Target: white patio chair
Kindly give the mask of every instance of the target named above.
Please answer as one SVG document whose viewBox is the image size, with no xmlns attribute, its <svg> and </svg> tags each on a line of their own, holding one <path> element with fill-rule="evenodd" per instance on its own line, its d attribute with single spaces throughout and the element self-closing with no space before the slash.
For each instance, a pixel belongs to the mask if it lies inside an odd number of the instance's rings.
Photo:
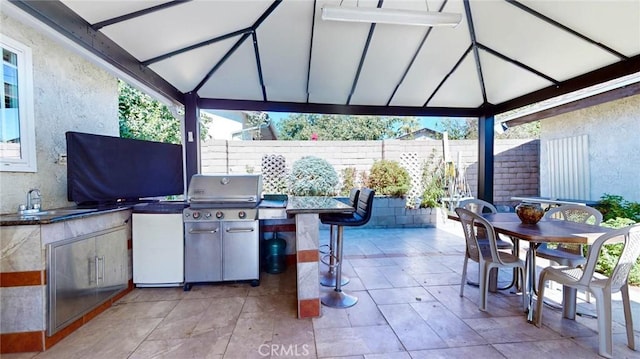
<svg viewBox="0 0 640 359">
<path fill-rule="evenodd" d="M 537 256 L 564 266 L 575 267 L 580 266 L 586 263 L 586 259 L 583 255 L 582 244 L 559 243 L 553 248 L 546 243 L 542 243 L 537 249 L 536 254 Z M 545 217 L 558 219 L 580 223 L 586 223 L 596 225 L 600 225 L 603 217 L 599 211 L 592 207 L 576 205 L 563 205 L 557 207 L 551 208 L 546 212 Z"/>
<path fill-rule="evenodd" d="M 548 243 L 543 243 L 536 249 L 536 256 L 550 261 L 559 265 L 570 267 L 577 267 L 586 264 L 586 259 L 583 254 L 583 247 L 581 244 L 563 243 L 558 243 L 551 245 Z M 545 217 L 569 221 L 579 223 L 586 223 L 600 226 L 603 218 L 602 214 L 596 209 L 591 207 L 578 205 L 563 205 L 556 207 L 552 207 L 545 213 Z M 588 291 L 586 297 L 586 301 L 590 303 L 590 297 Z"/>
<path fill-rule="evenodd" d="M 596 299 L 596 303 L 599 343 L 599 355 L 609 358 L 613 356 L 612 335 L 612 316 L 611 297 L 613 293 L 621 291 L 626 326 L 628 347 L 635 350 L 635 345 L 629 293 L 628 276 L 640 253 L 640 224 L 627 227 L 601 235 L 589 248 L 586 265 L 582 268 L 571 268 L 564 266 L 547 267 L 541 272 L 539 280 L 539 290 L 535 316 L 535 323 L 539 328 L 542 323 L 542 316 L 545 281 L 554 281 L 564 286 L 591 292 Z M 595 272 L 596 264 L 603 245 L 620 242 L 624 243 L 624 247 L 610 278 Z"/>
<path fill-rule="evenodd" d="M 486 201 L 479 199 L 468 199 L 459 202 L 459 207 L 466 209 L 477 214 L 488 213 L 497 213 L 497 209 L 494 205 Z M 499 235 L 496 239 L 498 249 L 513 249 L 513 244 L 501 239 Z M 483 240 L 483 238 L 479 238 L 479 240 Z"/>
<path fill-rule="evenodd" d="M 466 243 L 466 248 L 462 276 L 460 292 L 460 296 L 463 296 L 466 279 L 468 259 L 479 263 L 479 288 L 481 293 L 479 307 L 481 311 L 487 311 L 487 299 L 489 283 L 489 272 L 494 268 L 498 269 L 502 268 L 517 269 L 520 276 L 520 279 L 523 283 L 524 277 L 525 263 L 516 256 L 507 252 L 499 251 L 496 244 L 496 234 L 492 225 L 486 220 L 477 214 L 458 206 L 455 210 L 463 227 Z M 486 238 L 488 245 L 481 245 L 476 234 L 476 227 L 483 229 L 486 234 Z M 523 312 L 526 308 L 525 295 L 522 296 L 523 306 Z"/>
<path fill-rule="evenodd" d="M 489 202 L 479 199 L 472 198 L 460 201 L 458 206 L 477 214 L 488 213 L 497 213 L 497 210 L 495 206 Z M 496 244 L 498 249 L 503 250 L 510 250 L 515 255 L 517 255 L 518 247 L 508 241 L 502 239 L 500 235 L 496 235 Z M 478 241 L 481 246 L 488 246 L 488 240 L 486 239 L 486 235 L 482 229 L 478 229 L 476 234 L 478 238 Z M 517 284 L 515 280 L 516 276 L 514 272 L 514 277 L 510 284 L 505 287 L 499 287 L 498 290 L 505 290 Z M 478 283 L 468 280 L 467 283 L 474 286 L 478 286 Z"/>
</svg>

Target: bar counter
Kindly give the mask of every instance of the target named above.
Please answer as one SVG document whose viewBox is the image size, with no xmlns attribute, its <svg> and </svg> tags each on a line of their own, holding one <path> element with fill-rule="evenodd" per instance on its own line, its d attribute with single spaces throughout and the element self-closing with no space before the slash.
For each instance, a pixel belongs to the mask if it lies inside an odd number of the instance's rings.
<svg viewBox="0 0 640 359">
<path fill-rule="evenodd" d="M 347 213 L 354 212 L 354 208 L 332 197 L 296 196 L 289 196 L 286 211 L 288 215 L 295 216 L 296 230 L 297 293 L 297 302 L 298 318 L 320 317 L 321 313 L 319 273 L 319 213 Z"/>
</svg>

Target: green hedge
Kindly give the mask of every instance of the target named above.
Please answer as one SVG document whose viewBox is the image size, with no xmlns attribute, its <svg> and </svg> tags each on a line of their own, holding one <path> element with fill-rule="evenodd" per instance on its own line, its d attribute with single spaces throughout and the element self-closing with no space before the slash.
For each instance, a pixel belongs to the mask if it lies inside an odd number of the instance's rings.
<svg viewBox="0 0 640 359">
<path fill-rule="evenodd" d="M 625 201 L 622 196 L 604 194 L 601 198 L 596 207 L 603 215 L 603 221 L 602 226 L 613 228 L 620 228 L 640 222 L 640 203 Z M 600 254 L 596 268 L 596 271 L 604 274 L 610 276 L 615 265 L 622 251 L 622 244 L 614 244 L 610 245 L 605 245 Z M 640 257 L 632 269 L 629 276 L 629 285 L 640 285 Z"/>
<path fill-rule="evenodd" d="M 367 181 L 367 186 L 375 191 L 377 195 L 384 195 L 394 197 L 402 197 L 410 190 L 411 180 L 409 173 L 396 161 L 392 160 L 377 160 L 372 166 Z"/>
</svg>

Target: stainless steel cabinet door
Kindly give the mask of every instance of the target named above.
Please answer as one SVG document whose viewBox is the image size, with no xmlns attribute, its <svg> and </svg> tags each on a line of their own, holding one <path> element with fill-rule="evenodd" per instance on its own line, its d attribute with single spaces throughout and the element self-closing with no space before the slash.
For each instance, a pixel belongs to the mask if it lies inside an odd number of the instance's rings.
<svg viewBox="0 0 640 359">
<path fill-rule="evenodd" d="M 193 283 L 196 282 L 213 282 L 222 280 L 222 235 L 219 222 L 196 223 L 188 222 L 185 225 L 185 282 Z"/>
<path fill-rule="evenodd" d="M 53 243 L 48 245 L 48 308 L 49 312 L 48 321 L 48 336 L 53 334 L 120 291 L 126 288 L 128 278 L 127 274 L 128 260 L 127 250 L 128 226 L 122 226 L 81 236 L 71 239 Z"/>
<path fill-rule="evenodd" d="M 95 259 L 95 242 L 92 237 L 81 241 L 66 242 L 49 246 L 50 255 L 49 266 L 50 273 L 49 278 L 49 329 L 54 331 L 68 324 L 89 310 L 96 302 L 97 263 Z"/>
<path fill-rule="evenodd" d="M 127 286 L 127 243 L 128 235 L 126 226 L 121 226 L 114 230 L 104 234 L 95 237 L 97 269 L 97 275 L 98 301 L 102 301 L 119 291 L 123 289 Z"/>
<path fill-rule="evenodd" d="M 223 280 L 246 280 L 259 279 L 259 248 L 258 221 L 229 221 L 224 223 L 223 230 Z"/>
</svg>

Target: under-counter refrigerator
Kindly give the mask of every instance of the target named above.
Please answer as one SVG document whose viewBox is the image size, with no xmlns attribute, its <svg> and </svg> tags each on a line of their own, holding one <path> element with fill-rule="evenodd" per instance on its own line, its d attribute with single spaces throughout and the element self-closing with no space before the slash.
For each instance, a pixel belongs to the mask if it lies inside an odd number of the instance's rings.
<svg viewBox="0 0 640 359">
<path fill-rule="evenodd" d="M 163 202 L 136 205 L 133 210 L 132 219 L 132 227 L 133 281 L 137 287 L 158 287 L 181 286 L 184 281 L 184 242 L 182 212 L 186 205 L 182 202 Z"/>
</svg>

